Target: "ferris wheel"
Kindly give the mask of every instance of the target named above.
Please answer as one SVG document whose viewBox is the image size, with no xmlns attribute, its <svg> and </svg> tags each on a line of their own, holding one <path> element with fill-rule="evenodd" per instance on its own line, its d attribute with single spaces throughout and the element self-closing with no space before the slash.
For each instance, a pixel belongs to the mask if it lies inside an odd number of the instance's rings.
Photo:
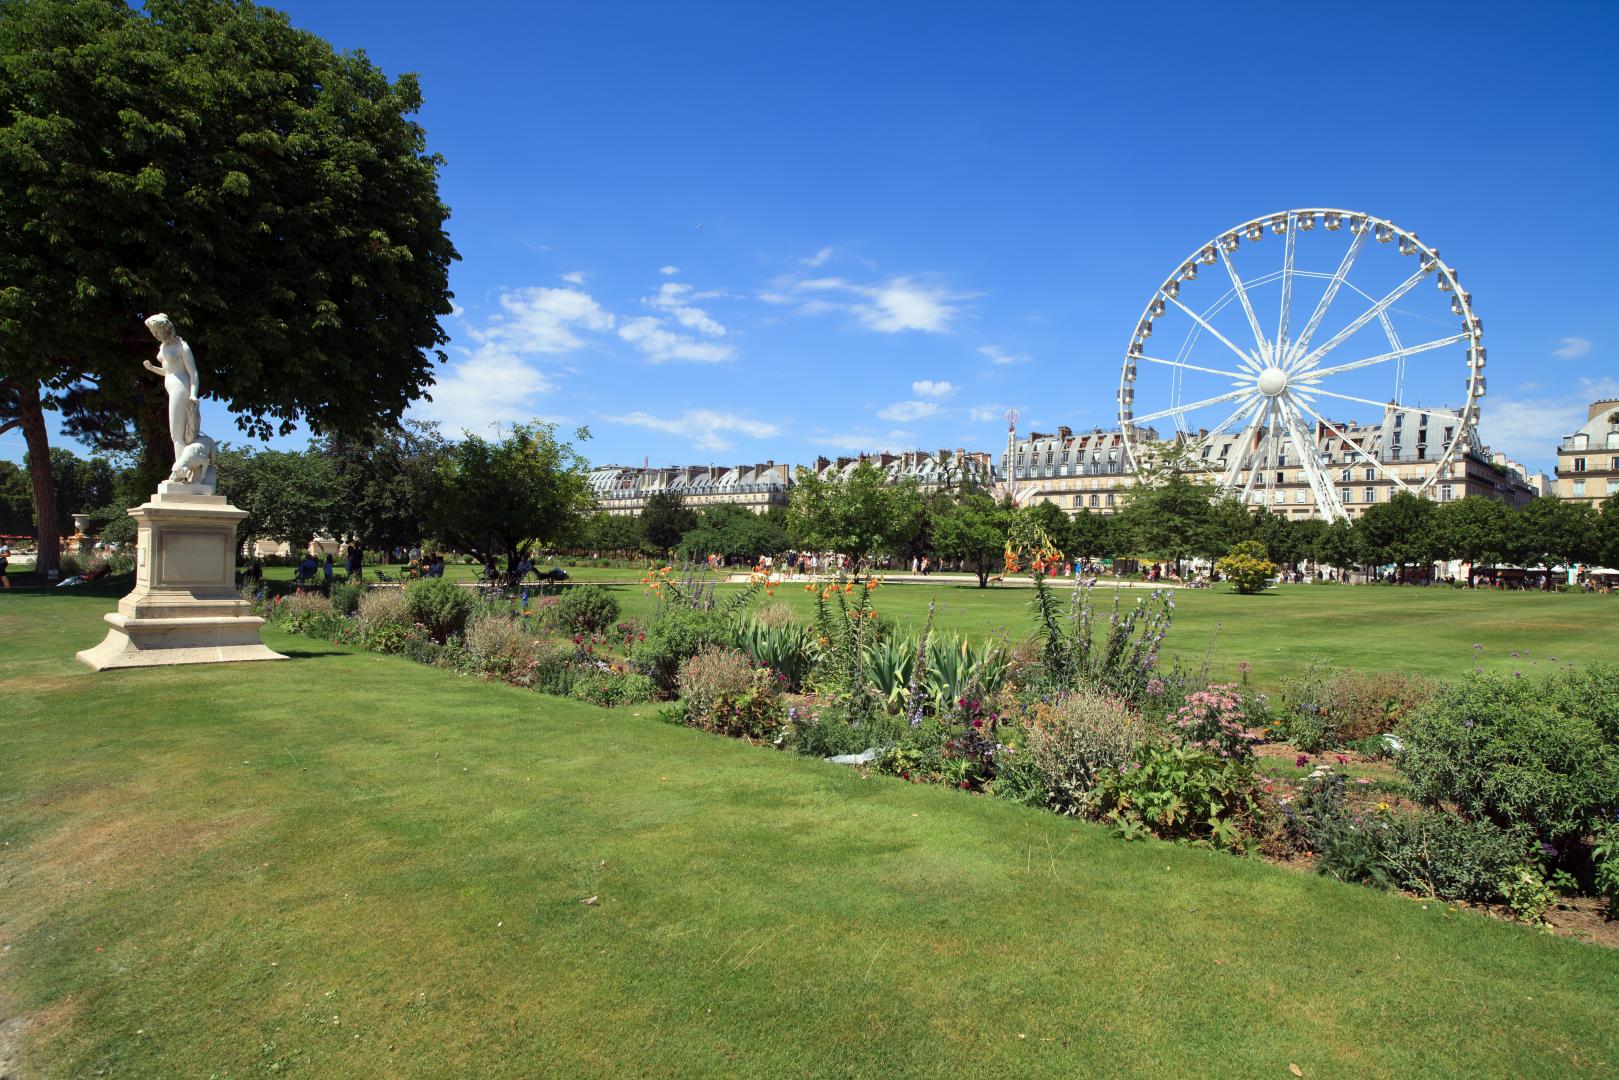
<svg viewBox="0 0 1619 1080">
<path fill-rule="evenodd" d="M 1129 466 L 1139 470 L 1165 439 L 1177 439 L 1222 491 L 1250 505 L 1279 509 L 1289 494 L 1328 520 L 1344 518 L 1356 478 L 1387 480 L 1395 489 L 1426 495 L 1470 443 L 1485 389 L 1482 326 L 1454 270 L 1412 232 L 1367 214 L 1335 209 L 1300 209 L 1270 214 L 1242 223 L 1194 249 L 1155 291 L 1129 339 L 1118 392 L 1119 418 Z M 1464 388 L 1452 371 L 1465 366 L 1465 391 L 1459 411 L 1440 404 Z M 1437 288 L 1418 290 L 1429 277 Z"/>
</svg>

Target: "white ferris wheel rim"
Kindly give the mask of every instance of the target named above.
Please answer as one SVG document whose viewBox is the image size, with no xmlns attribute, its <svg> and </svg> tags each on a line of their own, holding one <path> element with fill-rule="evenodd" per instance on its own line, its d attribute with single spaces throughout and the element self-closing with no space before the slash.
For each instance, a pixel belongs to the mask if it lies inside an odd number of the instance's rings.
<svg viewBox="0 0 1619 1080">
<path fill-rule="evenodd" d="M 1398 489 L 1422 495 L 1438 481 L 1470 438 L 1484 391 L 1482 327 L 1453 267 L 1443 261 L 1438 251 L 1392 221 L 1363 212 L 1334 208 L 1301 208 L 1264 214 L 1244 221 L 1194 248 L 1153 294 L 1137 322 L 1125 354 L 1118 394 L 1120 428 L 1127 466 L 1137 470 L 1142 463 L 1137 425 L 1173 416 L 1178 434 L 1191 435 L 1182 425 L 1186 412 L 1213 405 L 1235 404 L 1234 411 L 1206 434 L 1212 443 L 1231 423 L 1233 443 L 1265 430 L 1262 445 L 1233 455 L 1217 486 L 1228 494 L 1238 494 L 1246 507 L 1257 476 L 1266 473 L 1264 507 L 1273 511 L 1273 467 L 1284 441 L 1295 449 L 1317 512 L 1330 521 L 1348 516 L 1316 443 L 1317 424 L 1354 445 L 1322 412 L 1317 397 L 1346 400 L 1384 410 L 1420 411 L 1456 420 L 1453 433 L 1438 457 L 1424 459 L 1424 476 L 1413 485 L 1384 466 L 1378 455 L 1368 454 L 1365 462 Z M 1417 255 L 1418 271 L 1322 345 L 1310 349 L 1311 339 L 1339 290 L 1345 286 L 1369 301 L 1371 296 L 1346 279 L 1361 249 L 1373 235 L 1380 242 L 1397 242 L 1401 255 Z M 1468 391 L 1460 413 L 1407 405 L 1400 401 L 1405 357 L 1465 341 L 1467 345 Z M 1452 314 L 1461 316 L 1462 332 L 1415 346 L 1403 347 L 1387 315 L 1388 308 L 1430 273 L 1452 298 Z M 1172 366 L 1171 398 L 1185 370 L 1230 377 L 1237 390 L 1140 416 L 1135 414 L 1134 389 L 1139 362 Z M 1348 226 L 1353 240 L 1334 274 L 1293 268 L 1296 234 L 1314 229 L 1319 218 L 1325 232 Z M 1397 364 L 1396 398 L 1384 403 L 1326 390 L 1318 385 L 1328 376 L 1391 361 Z M 1243 281 L 1229 257 L 1244 237 L 1255 243 L 1267 230 L 1286 239 L 1283 268 Z M 1173 304 L 1195 323 L 1173 361 L 1146 355 L 1152 323 Z M 1319 366 L 1327 354 L 1376 318 L 1391 344 L 1390 352 L 1329 368 Z M 1216 260 L 1224 264 L 1232 286 L 1200 314 L 1179 301 L 1180 284 L 1196 279 L 1198 265 L 1212 266 Z M 1298 339 L 1290 337 L 1292 277 L 1328 278 L 1327 288 Z M 1245 289 L 1279 279 L 1284 283 L 1274 342 L 1267 339 Z M 1255 341 L 1255 352 L 1244 351 L 1206 321 L 1234 300 L 1240 300 Z M 1243 360 L 1236 372 L 1186 363 L 1192 344 L 1205 331 Z M 1238 492 L 1235 481 L 1246 471 L 1248 479 Z"/>
</svg>

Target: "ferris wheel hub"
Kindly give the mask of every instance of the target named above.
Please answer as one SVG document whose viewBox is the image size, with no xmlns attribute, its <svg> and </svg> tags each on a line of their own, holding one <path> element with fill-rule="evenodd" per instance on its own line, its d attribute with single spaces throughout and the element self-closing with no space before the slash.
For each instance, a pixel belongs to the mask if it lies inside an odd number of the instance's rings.
<svg viewBox="0 0 1619 1080">
<path fill-rule="evenodd" d="M 1274 398 L 1286 390 L 1288 383 L 1288 375 L 1283 369 L 1277 366 L 1271 366 L 1264 369 L 1258 376 L 1257 385 L 1260 392 L 1268 398 Z"/>
</svg>

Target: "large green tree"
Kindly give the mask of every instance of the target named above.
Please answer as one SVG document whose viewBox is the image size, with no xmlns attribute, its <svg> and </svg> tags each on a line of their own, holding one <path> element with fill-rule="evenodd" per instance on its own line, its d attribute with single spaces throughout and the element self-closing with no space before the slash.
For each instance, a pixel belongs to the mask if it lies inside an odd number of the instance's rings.
<svg viewBox="0 0 1619 1080">
<path fill-rule="evenodd" d="M 588 484 L 589 465 L 570 443 L 557 440 L 554 423 L 515 424 L 506 437 L 494 443 L 470 434 L 450 450 L 444 463 L 434 530 L 451 545 L 483 558 L 504 554 L 512 571 L 524 552 L 533 547 L 552 545 L 576 533 L 579 519 L 591 506 Z M 584 440 L 590 433 L 581 427 L 574 437 Z"/>
<path fill-rule="evenodd" d="M 677 492 L 656 492 L 645 499 L 640 516 L 641 528 L 647 544 L 653 552 L 661 556 L 675 549 L 680 543 L 683 536 L 697 524 L 697 513 L 684 505 L 683 497 Z"/>
<path fill-rule="evenodd" d="M 1004 564 L 1004 555 L 1011 523 L 1012 509 L 983 494 L 973 493 L 959 497 L 935 515 L 933 523 L 933 549 L 945 559 L 957 560 L 977 576 L 979 588 L 986 588 L 991 575 Z"/>
<path fill-rule="evenodd" d="M 1514 511 L 1501 501 L 1480 496 L 1468 496 L 1461 499 L 1439 504 L 1432 513 L 1428 525 L 1432 547 L 1439 557 L 1464 561 L 1469 564 L 1468 575 L 1470 582 L 1477 566 L 1496 564 L 1506 560 L 1511 552 L 1512 520 Z"/>
<path fill-rule="evenodd" d="M 1216 490 L 1204 477 L 1202 467 L 1177 444 L 1162 444 L 1138 474 L 1136 485 L 1125 491 L 1121 521 L 1134 553 L 1173 561 L 1178 575 L 1183 561 L 1194 556 L 1213 557 L 1227 549 L 1226 537 L 1212 506 Z"/>
<path fill-rule="evenodd" d="M 711 553 L 728 557 L 753 559 L 782 552 L 788 547 L 784 513 L 777 507 L 764 514 L 756 514 L 742 506 L 734 504 L 717 504 L 703 510 L 697 517 L 695 525 L 684 534 L 677 546 L 684 557 L 701 560 Z"/>
<path fill-rule="evenodd" d="M 1580 563 L 1595 562 L 1601 552 L 1601 519 L 1596 508 L 1587 503 L 1544 497 L 1532 501 L 1517 513 L 1517 545 L 1526 563 L 1569 569 Z"/>
<path fill-rule="evenodd" d="M 336 528 L 342 535 L 358 539 L 364 548 L 385 549 L 419 542 L 428 532 L 436 504 L 441 498 L 440 480 L 451 448 L 435 424 L 408 420 L 400 425 L 384 425 L 355 435 L 339 431 L 319 441 L 319 451 L 331 460 L 336 505 L 334 514 Z"/>
<path fill-rule="evenodd" d="M 924 506 L 915 484 L 903 481 L 890 484 L 874 465 L 862 461 L 845 476 L 821 478 L 811 469 L 800 467 L 790 501 L 787 526 L 794 541 L 807 550 L 832 552 L 857 559 L 905 545 L 914 535 Z"/>
<path fill-rule="evenodd" d="M 260 439 L 302 421 L 317 433 L 364 428 L 396 416 L 428 386 L 434 351 L 448 339 L 437 320 L 451 310 L 447 267 L 457 255 L 444 229 L 448 211 L 437 193 L 438 156 L 427 152 L 424 130 L 412 118 L 422 100 L 414 75 L 390 80 L 361 53 L 341 54 L 276 11 L 241 0 L 146 0 L 138 9 L 120 0 L 9 0 L 0 6 L 0 296 L 0 408 L 28 437 L 44 563 L 54 557 L 57 527 L 43 411 L 53 403 L 62 408 L 69 431 L 101 448 L 143 451 L 149 480 L 168 465 L 161 383 L 139 365 L 155 348 L 140 320 L 166 310 L 195 350 L 203 393 L 228 403 L 243 430 Z"/>
<path fill-rule="evenodd" d="M 1435 556 L 1428 524 L 1434 510 L 1434 504 L 1407 491 L 1396 491 L 1388 501 L 1369 506 L 1355 525 L 1364 561 L 1376 565 L 1394 564 L 1401 572 L 1405 567 L 1432 562 Z"/>
<path fill-rule="evenodd" d="M 218 463 L 218 490 L 249 515 L 238 528 L 237 541 L 251 552 L 251 541 L 262 538 L 288 542 L 295 554 L 304 550 L 315 536 L 340 533 L 340 506 L 333 458 L 316 448 L 305 451 L 252 450 L 226 447 L 221 450 Z"/>
</svg>

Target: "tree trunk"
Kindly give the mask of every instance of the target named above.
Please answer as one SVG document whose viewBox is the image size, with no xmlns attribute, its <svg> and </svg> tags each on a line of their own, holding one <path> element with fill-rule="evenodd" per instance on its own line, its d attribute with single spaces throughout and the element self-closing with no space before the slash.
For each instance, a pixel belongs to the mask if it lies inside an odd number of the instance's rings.
<svg viewBox="0 0 1619 1080">
<path fill-rule="evenodd" d="M 41 581 L 54 577 L 59 565 L 61 539 L 50 450 L 38 384 L 22 379 L 18 387 L 18 415 L 27 445 L 35 515 L 37 526 L 37 550 L 35 570 Z"/>
</svg>

